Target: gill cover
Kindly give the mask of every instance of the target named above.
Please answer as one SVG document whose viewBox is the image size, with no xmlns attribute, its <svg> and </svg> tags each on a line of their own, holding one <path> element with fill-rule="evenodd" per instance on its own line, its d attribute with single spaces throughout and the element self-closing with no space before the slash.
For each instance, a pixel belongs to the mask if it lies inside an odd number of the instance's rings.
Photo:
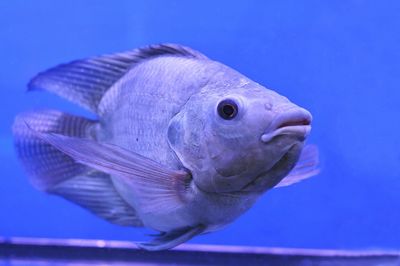
<svg viewBox="0 0 400 266">
<path fill-rule="evenodd" d="M 212 176 L 216 174 L 212 167 L 209 167 L 211 164 L 209 156 L 204 146 L 204 132 L 206 125 L 202 116 L 203 106 L 200 105 L 201 101 L 197 100 L 198 96 L 192 96 L 180 112 L 171 119 L 168 129 L 168 141 L 170 146 L 178 157 L 183 165 L 185 167 L 191 171 L 193 179 L 197 186 L 205 190 L 212 190 Z M 199 102 L 199 105 L 194 103 Z"/>
</svg>

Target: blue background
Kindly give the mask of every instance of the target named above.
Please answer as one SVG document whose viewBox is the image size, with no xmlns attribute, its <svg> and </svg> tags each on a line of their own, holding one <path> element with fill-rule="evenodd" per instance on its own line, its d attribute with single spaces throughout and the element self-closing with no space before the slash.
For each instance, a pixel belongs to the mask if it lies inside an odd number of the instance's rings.
<svg viewBox="0 0 400 266">
<path fill-rule="evenodd" d="M 312 112 L 315 120 L 312 134 L 309 141 L 319 145 L 322 157 L 322 174 L 294 186 L 270 191 L 246 214 L 222 231 L 195 238 L 193 243 L 322 248 L 400 248 L 400 134 L 400 3 L 396 1 L 196 1 L 56 1 L 0 1 L 0 97 L 1 101 L 0 124 L 0 236 L 12 236 L 143 240 L 143 230 L 118 227 L 96 218 L 86 211 L 58 197 L 42 194 L 31 187 L 14 153 L 10 129 L 14 116 L 22 111 L 43 107 L 52 107 L 79 114 L 88 115 L 85 111 L 55 96 L 44 93 L 25 93 L 26 84 L 36 73 L 60 63 L 100 54 L 127 50 L 149 44 L 164 42 L 180 43 L 198 49 L 210 57 L 231 66 L 256 81 L 276 90 Z"/>
</svg>

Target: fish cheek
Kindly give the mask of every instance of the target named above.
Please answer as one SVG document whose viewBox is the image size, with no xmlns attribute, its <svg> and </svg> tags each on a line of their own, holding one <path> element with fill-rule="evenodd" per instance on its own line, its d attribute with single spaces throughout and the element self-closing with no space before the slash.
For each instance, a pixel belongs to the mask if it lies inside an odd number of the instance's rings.
<svg viewBox="0 0 400 266">
<path fill-rule="evenodd" d="M 235 153 L 234 151 L 230 150 L 225 150 L 225 151 L 216 156 L 213 156 L 213 162 L 215 170 L 223 177 L 229 177 L 239 175 L 247 169 L 246 164 L 242 157 Z"/>
<path fill-rule="evenodd" d="M 207 149 L 211 164 L 213 169 L 215 169 L 215 173 L 213 177 L 213 181 L 216 191 L 221 192 L 225 192 L 236 191 L 240 190 L 243 186 L 247 184 L 248 182 L 244 176 L 247 171 L 248 165 L 247 159 L 244 153 L 239 152 L 236 146 L 232 145 L 228 145 L 222 141 L 216 141 L 214 140 L 207 144 Z"/>
<path fill-rule="evenodd" d="M 208 149 L 209 155 L 212 160 L 212 164 L 217 174 L 214 178 L 214 183 L 216 190 L 222 192 L 239 191 L 265 171 L 270 167 L 266 161 L 265 153 L 264 149 L 260 148 L 256 143 L 247 143 L 247 145 L 236 143 L 236 145 L 221 142 L 217 143 L 214 142 L 213 145 L 207 145 Z"/>
</svg>

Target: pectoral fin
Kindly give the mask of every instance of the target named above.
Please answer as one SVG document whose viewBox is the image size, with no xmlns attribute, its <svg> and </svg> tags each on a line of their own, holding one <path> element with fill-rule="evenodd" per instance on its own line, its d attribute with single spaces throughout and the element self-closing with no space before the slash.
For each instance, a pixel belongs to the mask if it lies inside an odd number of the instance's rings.
<svg viewBox="0 0 400 266">
<path fill-rule="evenodd" d="M 313 145 L 308 145 L 304 147 L 299 159 L 296 165 L 288 175 L 279 183 L 274 188 L 288 186 L 306 179 L 318 174 L 320 172 L 319 165 L 319 154 L 317 146 Z"/>
<path fill-rule="evenodd" d="M 186 197 L 187 183 L 190 179 L 190 174 L 182 170 L 173 170 L 166 167 L 157 162 L 117 146 L 87 139 L 72 137 L 51 133 L 44 133 L 35 131 L 37 137 L 53 146 L 73 159 L 77 162 L 88 166 L 121 179 L 121 181 L 135 196 L 140 202 L 141 208 L 141 212 L 148 212 L 165 211 L 178 208 L 184 204 Z"/>
<path fill-rule="evenodd" d="M 138 246 L 143 249 L 150 251 L 158 251 L 163 250 L 170 249 L 179 245 L 189 240 L 195 236 L 199 234 L 203 233 L 206 227 L 202 225 L 195 227 L 191 227 L 166 233 L 162 233 L 159 237 L 157 237 L 150 242 L 146 243 L 138 243 Z"/>
</svg>

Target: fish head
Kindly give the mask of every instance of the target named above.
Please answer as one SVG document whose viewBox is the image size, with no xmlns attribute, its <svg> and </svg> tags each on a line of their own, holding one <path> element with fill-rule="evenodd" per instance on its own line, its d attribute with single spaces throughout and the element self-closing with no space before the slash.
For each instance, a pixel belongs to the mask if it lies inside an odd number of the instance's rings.
<svg viewBox="0 0 400 266">
<path fill-rule="evenodd" d="M 245 86 L 215 90 L 206 90 L 190 98 L 184 107 L 171 121 L 168 133 L 169 143 L 185 167 L 191 171 L 194 183 L 203 191 L 221 193 L 226 192 L 263 191 L 277 184 L 283 177 L 287 175 L 297 162 L 305 140 L 311 129 L 312 115 L 306 110 L 296 105 L 283 96 L 256 83 L 249 83 Z"/>
</svg>

